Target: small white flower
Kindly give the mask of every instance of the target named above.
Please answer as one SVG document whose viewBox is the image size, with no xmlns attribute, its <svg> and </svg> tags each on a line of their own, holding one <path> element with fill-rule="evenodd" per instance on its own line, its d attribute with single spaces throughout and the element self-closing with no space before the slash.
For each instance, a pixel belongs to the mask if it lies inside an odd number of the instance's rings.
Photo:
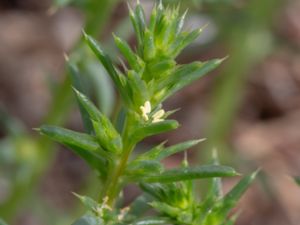
<svg viewBox="0 0 300 225">
<path fill-rule="evenodd" d="M 148 101 L 146 101 L 143 106 L 140 106 L 140 109 L 142 113 L 142 116 L 146 122 L 147 121 L 149 120 L 149 116 L 148 115 L 151 111 L 151 103 Z"/>
<path fill-rule="evenodd" d="M 155 123 L 163 121 L 162 117 L 163 117 L 165 113 L 166 112 L 162 109 L 158 111 L 152 116 L 153 120 L 152 122 Z"/>
<path fill-rule="evenodd" d="M 148 101 L 146 101 L 143 106 L 140 106 L 141 113 L 143 118 L 145 121 L 149 121 L 149 119 L 151 119 L 153 124 L 154 123 L 155 123 L 163 121 L 163 118 L 161 118 L 165 115 L 165 111 L 162 109 L 161 109 L 154 113 L 151 118 L 149 118 L 149 114 L 151 113 L 151 103 Z"/>
<path fill-rule="evenodd" d="M 103 198 L 103 201 L 100 207 L 99 205 L 95 210 L 97 214 L 101 217 L 103 216 L 103 210 L 106 209 L 110 210 L 111 212 L 112 208 L 111 207 L 107 205 L 107 203 L 109 199 L 107 196 Z"/>
</svg>

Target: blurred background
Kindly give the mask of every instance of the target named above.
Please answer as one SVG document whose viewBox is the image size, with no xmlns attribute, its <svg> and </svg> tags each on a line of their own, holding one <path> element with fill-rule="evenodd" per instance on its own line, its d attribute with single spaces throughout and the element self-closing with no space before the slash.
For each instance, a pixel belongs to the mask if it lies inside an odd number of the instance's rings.
<svg viewBox="0 0 300 225">
<path fill-rule="evenodd" d="M 180 4 L 182 12 L 189 8 L 186 24 L 186 30 L 207 25 L 201 37 L 178 58 L 179 63 L 229 56 L 220 68 L 177 94 L 165 103 L 165 109 L 182 108 L 173 116 L 183 125 L 177 131 L 146 140 L 140 148 L 147 148 L 166 139 L 172 144 L 189 139 L 206 137 L 208 140 L 189 152 L 192 164 L 207 163 L 212 149 L 217 148 L 223 164 L 227 164 L 246 174 L 261 167 L 261 175 L 239 204 L 240 215 L 237 225 L 300 225 L 300 189 L 291 178 L 300 174 L 300 0 L 164 0 L 166 4 Z M 0 217 L 12 225 L 69 225 L 83 210 L 72 192 L 94 196 L 99 186 L 95 176 L 79 158 L 67 150 L 38 135 L 32 128 L 38 127 L 43 123 L 60 125 L 76 130 L 84 130 L 71 88 L 72 83 L 65 64 L 64 53 L 77 65 L 82 88 L 108 116 L 114 117 L 120 101 L 102 67 L 82 42 L 80 33 L 83 28 L 90 34 L 97 38 L 117 62 L 117 52 L 112 41 L 112 31 L 134 45 L 135 41 L 128 17 L 127 2 L 120 0 L 0 0 L 0 7 Z M 164 161 L 169 168 L 182 161 L 182 155 Z M 129 186 L 126 190 L 128 202 L 136 196 L 137 188 Z M 141 2 L 149 13 L 154 1 L 147 0 Z M 225 189 L 229 188 L 238 180 L 224 179 Z"/>
</svg>

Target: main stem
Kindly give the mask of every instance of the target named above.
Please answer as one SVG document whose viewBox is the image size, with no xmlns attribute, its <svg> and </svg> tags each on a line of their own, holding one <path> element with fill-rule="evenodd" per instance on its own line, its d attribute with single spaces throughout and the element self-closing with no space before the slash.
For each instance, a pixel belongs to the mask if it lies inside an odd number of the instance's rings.
<svg viewBox="0 0 300 225">
<path fill-rule="evenodd" d="M 135 143 L 131 142 L 128 137 L 129 137 L 129 129 L 131 121 L 128 114 L 127 113 L 127 117 L 123 134 L 124 145 L 121 157 L 116 166 L 110 175 L 111 178 L 108 178 L 104 190 L 104 196 L 101 197 L 106 197 L 108 198 L 107 205 L 111 207 L 113 207 L 115 201 L 119 194 L 121 190 L 122 181 L 121 178 L 126 168 L 126 167 L 130 154 L 134 148 L 135 147 Z M 103 199 L 99 199 L 101 203 Z"/>
</svg>

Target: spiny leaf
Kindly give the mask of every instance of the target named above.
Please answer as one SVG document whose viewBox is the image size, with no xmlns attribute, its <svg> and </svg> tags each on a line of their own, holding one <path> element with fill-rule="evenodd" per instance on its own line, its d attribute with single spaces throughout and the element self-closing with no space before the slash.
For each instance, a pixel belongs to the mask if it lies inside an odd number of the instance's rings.
<svg viewBox="0 0 300 225">
<path fill-rule="evenodd" d="M 101 119 L 96 121 L 92 120 L 93 125 L 96 135 L 97 139 L 102 147 L 107 151 L 110 152 L 118 154 L 121 152 L 122 148 L 122 139 L 118 132 L 115 129 L 111 123 L 107 118 L 103 116 Z"/>
<path fill-rule="evenodd" d="M 81 76 L 77 67 L 77 66 L 69 61 L 67 61 L 68 69 L 74 87 L 78 90 L 82 92 L 83 92 L 83 90 Z M 79 107 L 83 123 L 85 128 L 88 133 L 93 133 L 93 128 L 89 115 L 87 111 L 77 99 Z"/>
<path fill-rule="evenodd" d="M 160 145 L 138 157 L 140 159 L 144 159 L 161 160 L 167 157 L 172 155 L 190 148 L 205 140 L 206 139 L 200 139 L 198 140 L 192 140 L 181 143 L 165 148 L 164 148 Z"/>
<path fill-rule="evenodd" d="M 86 196 L 82 196 L 78 194 L 74 193 L 73 193 L 85 206 L 88 210 L 92 211 L 96 209 L 98 205 L 98 203 L 94 200 L 91 198 Z"/>
<path fill-rule="evenodd" d="M 120 92 L 121 96 L 125 102 L 125 103 L 129 104 L 130 102 L 127 95 L 126 90 L 125 92 L 124 87 L 126 83 L 126 78 L 118 73 L 113 64 L 112 61 L 109 56 L 105 53 L 97 42 L 90 36 L 83 32 L 85 40 L 91 49 L 100 61 L 110 76 L 117 87 L 119 92 Z"/>
<path fill-rule="evenodd" d="M 84 94 L 80 93 L 77 89 L 73 88 L 74 91 L 77 97 L 78 101 L 82 107 L 86 110 L 90 117 L 90 119 L 95 120 L 99 120 L 101 118 L 102 114 L 97 108 Z"/>
<path fill-rule="evenodd" d="M 148 204 L 150 200 L 150 197 L 143 194 L 139 196 L 130 204 L 130 209 L 129 214 L 132 215 L 140 217 L 147 211 L 150 209 L 150 205 Z"/>
<path fill-rule="evenodd" d="M 154 123 L 148 124 L 137 129 L 135 131 L 130 138 L 135 142 L 139 141 L 147 137 L 158 134 L 166 132 L 172 130 L 176 129 L 179 125 L 177 121 L 173 120 L 165 120 L 165 121 Z"/>
<path fill-rule="evenodd" d="M 143 40 L 143 32 L 140 25 L 139 18 L 137 18 L 136 14 L 130 7 L 128 3 L 129 13 L 129 17 L 130 15 L 131 22 L 136 34 L 138 45 L 138 52 L 140 56 L 142 56 Z"/>
<path fill-rule="evenodd" d="M 175 182 L 184 180 L 199 179 L 217 177 L 226 177 L 239 175 L 235 172 L 235 170 L 230 167 L 225 166 L 206 165 L 192 168 L 184 168 L 174 169 L 167 171 L 163 172 L 160 174 L 148 176 L 141 177 L 141 181 L 146 182 L 159 182 L 163 183 L 168 182 Z"/>
<path fill-rule="evenodd" d="M 80 133 L 62 128 L 54 126 L 43 125 L 39 130 L 41 134 L 45 135 L 54 140 L 70 148 L 73 152 L 77 154 L 82 158 L 94 169 L 98 170 L 102 176 L 106 176 L 107 168 L 107 160 L 100 155 L 99 153 L 102 151 L 96 140 L 92 136 L 85 134 Z"/>
<path fill-rule="evenodd" d="M 134 161 L 132 162 L 128 165 L 125 173 L 129 175 L 129 176 L 142 175 L 154 173 L 160 173 L 163 169 L 163 165 L 157 161 L 153 160 L 141 160 L 137 161 Z"/>
<path fill-rule="evenodd" d="M 52 139 L 65 145 L 70 146 L 77 146 L 88 151 L 97 151 L 98 148 L 99 150 L 99 146 L 96 140 L 92 136 L 85 134 L 66 129 L 54 126 L 44 125 L 42 125 L 39 130 L 42 134 L 46 135 Z"/>
<path fill-rule="evenodd" d="M 259 171 L 260 170 L 258 170 L 253 173 L 247 176 L 246 176 L 239 181 L 237 185 L 235 185 L 233 189 L 225 195 L 222 201 L 222 210 L 220 210 L 224 213 L 228 213 L 232 207 L 234 207 L 236 203 L 241 197 L 255 179 Z"/>
<path fill-rule="evenodd" d="M 147 29 L 145 30 L 144 41 L 144 48 L 143 55 L 145 60 L 148 61 L 154 58 L 156 53 L 156 48 L 154 42 L 154 38 L 152 32 L 151 32 Z"/>
<path fill-rule="evenodd" d="M 114 35 L 114 39 L 117 47 L 118 47 L 120 51 L 123 55 L 132 69 L 136 71 L 138 71 L 142 70 L 144 66 L 142 60 L 134 53 L 130 47 L 125 41 L 118 37 Z"/>
<path fill-rule="evenodd" d="M 82 106 L 88 113 L 90 116 L 96 136 L 100 142 L 100 143 L 106 150 L 111 151 L 117 153 L 121 151 L 122 145 L 122 140 L 119 134 L 111 123 L 109 119 L 99 111 L 93 103 L 84 95 L 75 89 L 74 90 L 75 92 L 78 100 Z"/>
<path fill-rule="evenodd" d="M 216 60 L 212 60 L 202 63 L 194 63 L 184 66 L 178 70 L 173 79 L 171 82 L 171 87 L 170 87 L 168 92 L 168 96 L 172 95 L 177 91 L 191 83 L 196 80 L 205 75 L 209 72 L 214 69 L 222 63 L 224 59 L 214 59 Z"/>
<path fill-rule="evenodd" d="M 223 221 L 227 221 L 226 219 L 229 213 L 236 204 L 237 202 L 248 188 L 254 180 L 258 172 L 259 171 L 256 171 L 250 175 L 243 178 L 239 181 L 237 185 L 235 185 L 231 191 L 226 194 L 223 198 L 214 203 L 213 207 L 203 215 L 204 217 L 203 224 L 211 224 L 213 220 L 214 222 L 219 221 L 220 224 Z"/>
<path fill-rule="evenodd" d="M 129 87 L 127 88 L 131 91 L 130 94 L 131 98 L 134 103 L 134 105 L 140 107 L 138 106 L 143 105 L 146 100 L 149 99 L 149 95 L 147 86 L 144 80 L 142 80 L 140 76 L 135 71 L 131 70 L 129 71 L 128 72 L 128 81 L 127 83 Z"/>
<path fill-rule="evenodd" d="M 173 44 L 173 46 L 171 46 L 171 54 L 175 56 L 175 57 L 186 47 L 199 37 L 200 34 L 203 30 L 203 28 L 199 28 L 201 29 L 196 29 L 191 32 L 185 32 L 180 34 L 177 40 Z"/>
</svg>

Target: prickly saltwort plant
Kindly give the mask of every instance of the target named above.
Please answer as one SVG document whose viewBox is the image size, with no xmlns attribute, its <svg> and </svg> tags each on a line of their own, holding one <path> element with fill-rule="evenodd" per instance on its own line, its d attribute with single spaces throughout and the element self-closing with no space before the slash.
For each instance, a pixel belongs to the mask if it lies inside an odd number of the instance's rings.
<svg viewBox="0 0 300 225">
<path fill-rule="evenodd" d="M 165 111 L 161 104 L 176 92 L 211 71 L 221 63 L 223 59 L 216 59 L 205 62 L 195 62 L 184 65 L 177 64 L 175 59 L 183 49 L 198 37 L 203 29 L 183 31 L 185 14 L 179 15 L 179 8 L 164 8 L 161 2 L 154 7 L 147 25 L 142 6 L 138 3 L 134 10 L 129 8 L 130 18 L 135 31 L 137 42 L 136 50 L 132 50 L 126 42 L 114 35 L 115 42 L 127 63 L 128 67 L 124 66 L 124 73 L 115 66 L 110 58 L 93 38 L 84 33 L 84 39 L 108 73 L 121 97 L 125 114 L 125 119 L 121 129 L 117 129 L 115 125 L 83 94 L 74 88 L 75 93 L 83 116 L 91 126 L 90 133 L 81 133 L 53 126 L 44 125 L 39 129 L 40 133 L 47 136 L 71 149 L 89 164 L 97 173 L 102 184 L 98 200 L 94 200 L 88 197 L 77 195 L 87 207 L 87 214 L 73 224 L 87 224 L 92 225 L 111 224 L 133 224 L 137 225 L 148 224 L 163 224 L 210 225 L 233 224 L 236 215 L 228 217 L 230 211 L 253 180 L 256 173 L 244 178 L 226 195 L 222 195 L 220 178 L 238 175 L 232 168 L 219 165 L 215 155 L 213 164 L 194 167 L 190 167 L 185 159 L 179 168 L 167 170 L 160 161 L 169 156 L 187 149 L 197 144 L 202 140 L 193 140 L 166 147 L 163 143 L 143 153 L 138 154 L 135 158 L 131 157 L 136 145 L 145 138 L 154 135 L 177 129 L 178 122 L 167 118 L 175 111 Z M 128 183 L 137 183 L 144 192 L 130 206 L 123 208 L 117 204 L 123 189 Z M 203 199 L 198 201 L 194 189 L 194 179 L 209 178 L 210 186 L 209 191 Z M 156 216 L 143 217 L 143 213 L 150 206 L 157 211 Z"/>
</svg>

